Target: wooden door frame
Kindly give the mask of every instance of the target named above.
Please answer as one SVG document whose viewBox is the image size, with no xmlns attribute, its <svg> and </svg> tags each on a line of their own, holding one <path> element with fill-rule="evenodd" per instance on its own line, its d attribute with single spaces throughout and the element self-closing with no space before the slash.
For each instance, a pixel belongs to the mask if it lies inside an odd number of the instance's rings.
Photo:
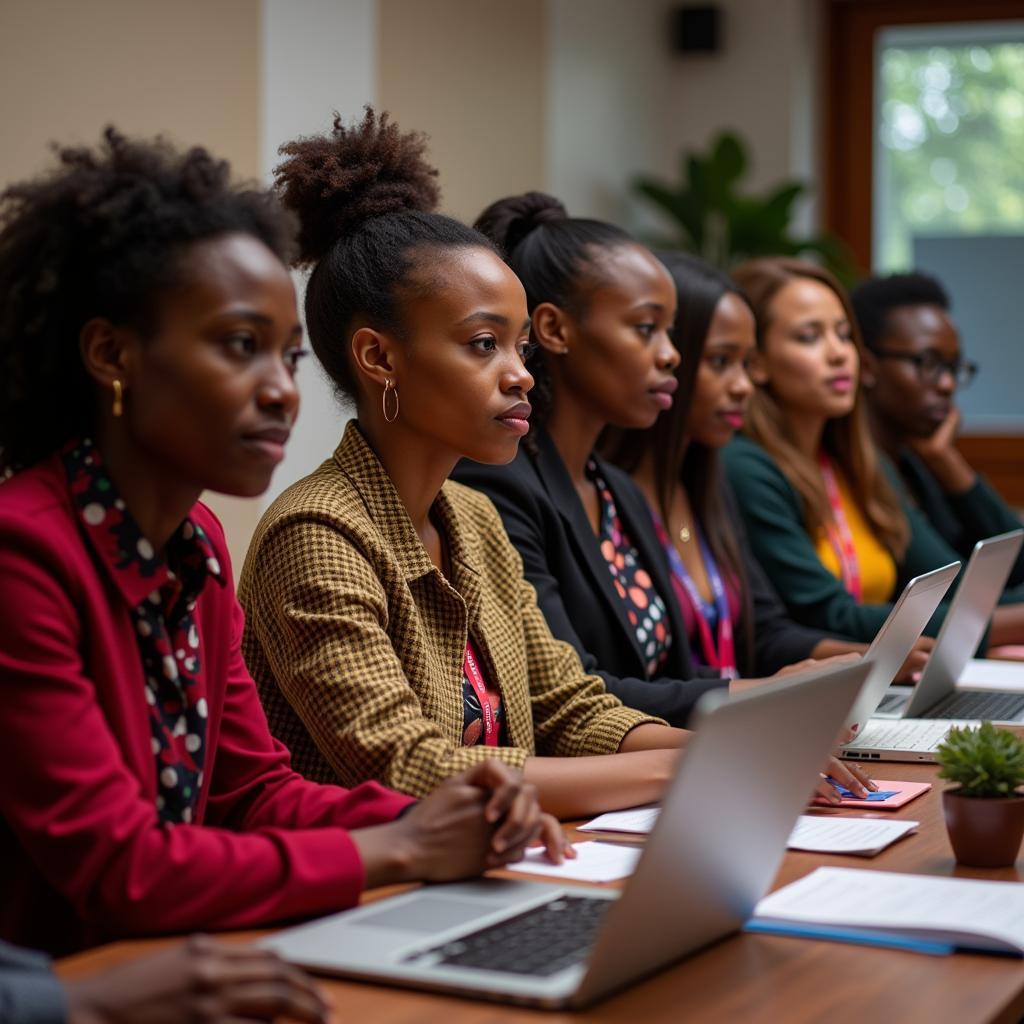
<svg viewBox="0 0 1024 1024">
<path fill-rule="evenodd" d="M 871 268 L 873 182 L 872 145 L 874 133 L 874 38 L 880 28 L 898 25 L 1024 19 L 1024 0 L 824 0 L 825 10 L 823 77 L 824 96 L 822 210 L 823 226 L 846 241 L 862 271 Z"/>
</svg>

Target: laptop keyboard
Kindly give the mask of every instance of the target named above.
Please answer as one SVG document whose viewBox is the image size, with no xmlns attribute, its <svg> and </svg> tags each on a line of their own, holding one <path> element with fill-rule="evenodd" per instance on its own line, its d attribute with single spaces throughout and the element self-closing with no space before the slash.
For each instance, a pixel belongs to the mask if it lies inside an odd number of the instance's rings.
<svg viewBox="0 0 1024 1024">
<path fill-rule="evenodd" d="M 877 748 L 884 750 L 903 750 L 919 752 L 933 751 L 944 737 L 948 727 L 944 722 L 930 720 L 912 719 L 889 720 L 879 719 L 872 719 L 860 734 L 850 743 L 845 745 L 844 749 Z"/>
<path fill-rule="evenodd" d="M 1024 695 L 1009 693 L 991 692 L 959 692 L 949 696 L 927 712 L 928 718 L 935 719 L 964 718 L 1012 721 L 1020 718 L 1024 710 Z"/>
<path fill-rule="evenodd" d="M 448 965 L 534 976 L 550 976 L 585 959 L 604 916 L 613 901 L 580 896 L 565 895 L 546 903 L 455 940 L 412 954 L 404 959 L 411 961 L 438 954 L 436 965 Z"/>
</svg>

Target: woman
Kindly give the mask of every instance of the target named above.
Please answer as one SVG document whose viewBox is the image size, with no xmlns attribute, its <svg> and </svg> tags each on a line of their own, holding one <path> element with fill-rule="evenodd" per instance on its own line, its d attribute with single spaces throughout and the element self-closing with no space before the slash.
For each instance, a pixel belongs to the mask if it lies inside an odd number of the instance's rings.
<svg viewBox="0 0 1024 1024">
<path fill-rule="evenodd" d="M 424 793 L 455 771 L 494 757 L 521 768 L 547 810 L 564 817 L 654 801 L 669 776 L 686 734 L 624 706 L 583 670 L 572 648 L 553 639 L 494 509 L 483 496 L 446 480 L 461 456 L 492 463 L 510 461 L 528 425 L 531 378 L 524 365 L 530 329 L 522 287 L 483 235 L 433 211 L 437 201 L 436 172 L 423 161 L 423 139 L 368 111 L 362 124 L 289 144 L 276 179 L 285 203 L 301 217 L 300 262 L 313 267 L 306 295 L 307 321 L 314 349 L 339 391 L 354 401 L 356 412 L 332 458 L 284 493 L 263 516 L 246 560 L 239 591 L 248 616 L 245 650 L 272 725 L 306 775 L 351 782 L 372 777 L 412 794 Z"/>
<path fill-rule="evenodd" d="M 1022 527 L 1020 520 L 983 478 L 974 471 L 955 444 L 960 425 L 960 412 L 955 401 L 957 389 L 971 382 L 978 366 L 962 356 L 959 333 L 950 315 L 950 299 L 939 281 L 921 272 L 867 279 L 852 292 L 851 299 L 865 346 L 863 383 L 875 439 L 894 464 L 909 496 L 944 540 L 966 560 L 978 540 Z M 1020 553 L 1007 581 L 1012 588 L 1024 583 L 1024 552 Z"/>
<path fill-rule="evenodd" d="M 746 371 L 755 348 L 755 320 L 749 305 L 727 276 L 684 252 L 659 255 L 676 284 L 679 302 L 673 337 L 682 357 L 675 374 L 680 384 L 674 405 L 646 430 L 615 431 L 605 439 L 603 447 L 610 459 L 630 474 L 643 491 L 670 564 L 673 594 L 682 611 L 686 640 L 695 665 L 734 666 L 746 674 L 765 675 L 805 658 L 817 659 L 864 650 L 864 645 L 841 640 L 792 622 L 750 550 L 733 496 L 720 473 L 718 454 L 742 425 L 753 386 Z"/>
<path fill-rule="evenodd" d="M 207 928 L 239 928 L 346 907 L 365 887 L 410 878 L 452 878 L 502 862 L 539 830 L 541 820 L 531 793 L 506 773 L 467 775 L 417 805 L 374 784 L 350 791 L 308 783 L 290 769 L 286 750 L 272 740 L 239 649 L 242 622 L 220 525 L 198 498 L 205 488 L 248 497 L 265 490 L 299 408 L 295 381 L 302 334 L 286 266 L 292 226 L 268 195 L 230 187 L 226 167 L 200 148 L 179 157 L 163 145 L 131 142 L 110 129 L 99 150 L 61 150 L 59 170 L 5 191 L 0 218 L 0 473 L 9 477 L 0 487 L 0 731 L 2 893 L 0 935 L 59 953 L 116 936 Z M 544 822 L 549 849 L 560 850 L 553 821 Z"/>
<path fill-rule="evenodd" d="M 554 634 L 571 644 L 623 702 L 683 725 L 699 695 L 709 688 L 740 688 L 750 682 L 735 679 L 737 660 L 709 661 L 695 670 L 681 607 L 672 589 L 670 569 L 642 494 L 629 477 L 594 452 L 599 437 L 607 427 L 648 428 L 673 405 L 679 355 L 668 336 L 677 315 L 673 278 L 653 255 L 619 228 L 597 221 L 569 217 L 559 201 L 537 192 L 494 202 L 477 223 L 500 247 L 526 288 L 536 349 L 529 366 L 538 383 L 530 434 L 511 465 L 480 465 L 465 461 L 456 478 L 482 491 L 496 504 Z M 833 770 L 846 780 L 850 774 L 837 764 Z"/>
<path fill-rule="evenodd" d="M 648 427 L 673 402 L 679 356 L 669 336 L 677 302 L 672 279 L 652 254 L 621 229 L 599 221 L 570 218 L 558 200 L 538 192 L 494 202 L 476 224 L 499 247 L 526 288 L 535 348 L 528 366 L 537 383 L 528 438 L 510 465 L 483 465 L 467 461 L 458 467 L 456 478 L 487 495 L 496 505 L 554 635 L 573 644 L 588 670 L 596 672 L 622 701 L 683 727 L 702 693 L 729 685 L 717 667 L 695 671 L 686 645 L 677 641 L 683 630 L 663 559 L 641 496 L 625 477 L 594 454 L 596 440 L 608 424 Z"/>
<path fill-rule="evenodd" d="M 802 261 L 780 258 L 752 261 L 737 268 L 733 278 L 749 299 L 756 315 L 758 350 L 750 372 L 758 388 L 751 400 L 745 434 L 724 450 L 725 467 L 739 502 L 753 550 L 793 617 L 803 623 L 868 642 L 883 622 L 898 591 L 908 579 L 958 558 L 918 511 L 901 502 L 887 476 L 884 461 L 871 440 L 859 385 L 861 342 L 847 296 L 829 272 Z M 992 619 L 989 643 L 1016 643 L 1024 634 L 1024 605 L 998 607 Z M 924 631 L 934 637 L 947 609 L 943 603 Z"/>
</svg>

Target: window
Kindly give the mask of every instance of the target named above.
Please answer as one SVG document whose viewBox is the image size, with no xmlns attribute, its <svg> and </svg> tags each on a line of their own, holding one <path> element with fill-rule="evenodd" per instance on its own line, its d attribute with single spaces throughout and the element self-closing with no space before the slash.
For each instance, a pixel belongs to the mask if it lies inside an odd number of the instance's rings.
<svg viewBox="0 0 1024 1024">
<path fill-rule="evenodd" d="M 877 32 L 875 48 L 875 135 L 873 141 L 874 187 L 872 265 L 876 272 L 903 270 L 920 262 L 913 243 L 918 236 L 991 235 L 1024 235 L 1024 22 L 990 22 L 977 24 L 887 27 Z"/>
</svg>

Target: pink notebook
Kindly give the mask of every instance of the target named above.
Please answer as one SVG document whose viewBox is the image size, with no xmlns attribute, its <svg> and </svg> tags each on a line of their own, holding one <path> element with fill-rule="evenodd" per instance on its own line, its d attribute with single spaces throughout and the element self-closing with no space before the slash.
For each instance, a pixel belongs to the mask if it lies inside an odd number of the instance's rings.
<svg viewBox="0 0 1024 1024">
<path fill-rule="evenodd" d="M 838 806 L 870 809 L 875 810 L 892 810 L 902 807 L 931 788 L 931 782 L 908 782 L 873 779 L 880 793 L 893 793 L 888 798 L 870 800 L 844 797 Z M 837 806 L 828 804 L 822 799 L 816 798 L 813 803 L 825 806 Z"/>
</svg>

